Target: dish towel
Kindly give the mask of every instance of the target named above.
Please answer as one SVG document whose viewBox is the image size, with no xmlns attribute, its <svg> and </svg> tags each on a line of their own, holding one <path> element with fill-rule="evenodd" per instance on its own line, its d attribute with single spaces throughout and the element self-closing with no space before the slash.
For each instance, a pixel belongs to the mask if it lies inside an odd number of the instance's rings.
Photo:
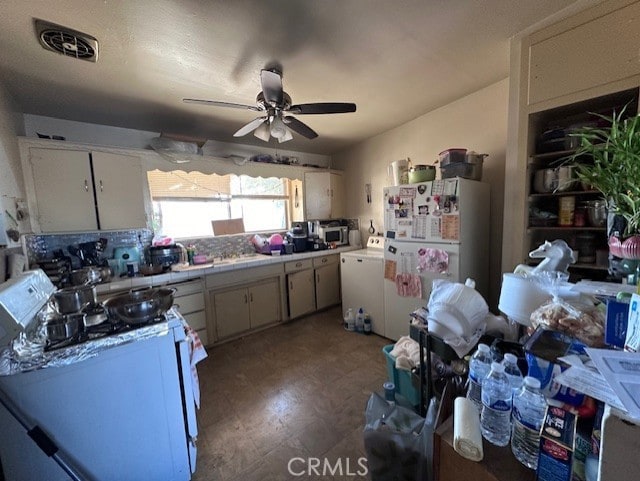
<svg viewBox="0 0 640 481">
<path fill-rule="evenodd" d="M 402 297 L 415 297 L 420 298 L 422 295 L 422 285 L 420 276 L 413 274 L 404 273 L 396 275 L 396 282 L 397 294 Z"/>
<path fill-rule="evenodd" d="M 468 399 L 464 397 L 457 397 L 454 403 L 454 449 L 457 453 L 466 458 L 477 462 L 483 460 L 483 448 L 479 413 L 475 405 Z"/>
<path fill-rule="evenodd" d="M 183 323 L 187 337 L 189 340 L 189 351 L 193 392 L 195 404 L 198 409 L 200 408 L 200 395 L 199 380 L 196 367 L 196 364 L 207 357 L 208 355 L 196 331 L 189 326 L 184 320 Z"/>
</svg>

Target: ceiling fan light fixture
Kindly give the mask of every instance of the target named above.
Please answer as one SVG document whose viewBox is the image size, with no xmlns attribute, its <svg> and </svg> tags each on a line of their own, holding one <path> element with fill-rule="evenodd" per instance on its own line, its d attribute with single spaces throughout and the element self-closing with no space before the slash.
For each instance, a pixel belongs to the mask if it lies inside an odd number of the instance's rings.
<svg viewBox="0 0 640 481">
<path fill-rule="evenodd" d="M 284 138 L 286 135 L 288 130 L 284 123 L 280 117 L 275 117 L 270 126 L 270 133 L 274 138 L 279 139 Z"/>
<path fill-rule="evenodd" d="M 254 136 L 255 136 L 261 140 L 268 142 L 271 135 L 267 120 L 266 122 L 265 120 L 254 132 Z"/>
<path fill-rule="evenodd" d="M 285 127 L 286 131 L 285 135 L 283 137 L 279 138 L 278 139 L 279 143 L 282 143 L 293 139 L 293 137 L 292 133 L 290 129 Z"/>
</svg>

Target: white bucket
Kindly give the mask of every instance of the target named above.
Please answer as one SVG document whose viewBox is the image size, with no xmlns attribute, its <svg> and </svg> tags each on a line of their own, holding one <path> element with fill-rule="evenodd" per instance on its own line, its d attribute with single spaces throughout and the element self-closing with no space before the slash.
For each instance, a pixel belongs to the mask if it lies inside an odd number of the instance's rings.
<svg viewBox="0 0 640 481">
<path fill-rule="evenodd" d="M 550 299 L 551 295 L 543 290 L 538 283 L 531 279 L 514 273 L 504 273 L 498 309 L 511 319 L 525 326 L 531 326 L 530 318 L 531 313 Z"/>
<path fill-rule="evenodd" d="M 392 179 L 393 185 L 395 186 L 403 184 L 408 184 L 409 164 L 407 159 L 403 159 L 392 162 L 388 167 L 388 174 Z"/>
</svg>

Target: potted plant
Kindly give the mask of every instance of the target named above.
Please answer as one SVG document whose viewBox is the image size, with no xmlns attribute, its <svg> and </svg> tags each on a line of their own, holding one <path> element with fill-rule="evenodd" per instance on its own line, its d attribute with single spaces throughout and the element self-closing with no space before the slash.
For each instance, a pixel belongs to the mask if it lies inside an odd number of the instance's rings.
<svg viewBox="0 0 640 481">
<path fill-rule="evenodd" d="M 585 184 L 602 193 L 607 203 L 608 211 L 624 218 L 625 228 L 618 234 L 622 239 L 613 232 L 609 240 L 610 252 L 618 257 L 640 259 L 640 116 L 636 115 L 629 117 L 624 115 L 627 105 L 610 116 L 594 114 L 606 123 L 607 127 L 583 127 L 576 130 L 570 135 L 578 139 L 579 145 L 569 159 L 574 163 L 574 170 L 579 180 Z"/>
</svg>

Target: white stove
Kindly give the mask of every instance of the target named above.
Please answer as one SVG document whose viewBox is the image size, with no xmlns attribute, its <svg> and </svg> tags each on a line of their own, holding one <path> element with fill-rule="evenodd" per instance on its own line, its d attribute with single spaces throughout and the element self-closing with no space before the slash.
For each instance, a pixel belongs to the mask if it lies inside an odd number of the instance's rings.
<svg viewBox="0 0 640 481">
<path fill-rule="evenodd" d="M 384 265 L 384 236 L 370 236 L 367 242 L 366 248 L 347 252 L 340 254 L 341 272 L 342 305 L 344 310 L 351 308 L 356 312 L 361 307 L 371 317 L 372 331 L 377 334 L 385 337 L 384 303 L 383 299 Z"/>
<path fill-rule="evenodd" d="M 384 249 L 384 237 L 380 236 L 370 236 L 368 240 L 365 248 L 351 251 L 340 254 L 349 257 L 363 257 L 363 256 L 375 258 L 382 258 Z"/>
</svg>

